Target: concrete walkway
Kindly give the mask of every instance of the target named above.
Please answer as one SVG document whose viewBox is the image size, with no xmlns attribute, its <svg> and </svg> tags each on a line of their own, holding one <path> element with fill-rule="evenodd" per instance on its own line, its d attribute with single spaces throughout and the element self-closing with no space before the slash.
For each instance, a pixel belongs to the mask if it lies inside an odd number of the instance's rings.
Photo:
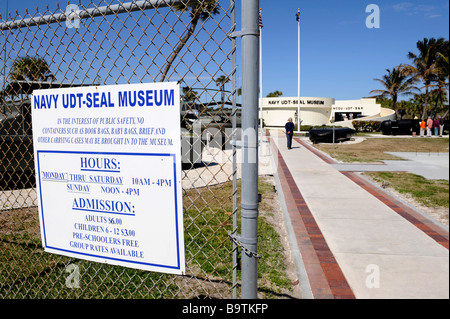
<svg viewBox="0 0 450 319">
<path fill-rule="evenodd" d="M 303 298 L 402 298 L 449 298 L 449 273 L 448 228 L 434 222 L 372 184 L 355 173 L 349 172 L 341 172 L 331 165 L 336 163 L 299 139 L 294 139 L 293 150 L 287 150 L 285 135 L 272 129 L 269 136 L 280 194 L 284 202 L 285 220 L 294 254 Z"/>
</svg>

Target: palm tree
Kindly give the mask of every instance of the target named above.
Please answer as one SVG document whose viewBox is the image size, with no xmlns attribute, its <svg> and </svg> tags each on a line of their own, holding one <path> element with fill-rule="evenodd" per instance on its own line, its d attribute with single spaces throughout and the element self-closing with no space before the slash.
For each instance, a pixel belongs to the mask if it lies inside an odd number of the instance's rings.
<svg viewBox="0 0 450 319">
<path fill-rule="evenodd" d="M 277 91 L 272 92 L 267 95 L 266 97 L 269 98 L 274 98 L 283 96 L 283 92 L 277 90 Z"/>
<path fill-rule="evenodd" d="M 445 41 L 444 45 L 442 49 L 438 54 L 438 58 L 436 62 L 436 66 L 438 74 L 442 75 L 448 81 L 450 81 L 450 77 L 449 56 L 449 51 L 450 47 L 449 41 Z M 447 82 L 447 87 L 449 84 L 449 82 Z"/>
<path fill-rule="evenodd" d="M 433 118 L 437 116 L 437 114 L 443 110 L 442 105 L 443 107 L 443 104 L 446 99 L 446 91 L 443 85 L 443 81 L 439 81 L 438 85 L 437 83 L 437 88 L 429 92 L 430 96 L 428 100 L 431 107 L 432 113 L 431 113 Z"/>
<path fill-rule="evenodd" d="M 36 57 L 25 56 L 16 59 L 13 63 L 9 76 L 13 81 L 21 80 L 38 81 L 46 81 L 50 79 L 54 81 L 55 77 L 51 71 L 49 66 L 44 58 Z"/>
<path fill-rule="evenodd" d="M 450 89 L 450 79 L 449 56 L 449 47 L 450 49 L 449 41 L 445 41 L 442 51 L 438 53 L 438 58 L 436 62 L 436 70 L 438 74 L 439 79 L 439 83 L 438 85 L 441 90 L 443 90 L 446 86 L 447 90 L 447 100 L 449 100 L 448 95 L 448 93 Z M 447 109 L 443 117 L 444 118 L 446 117 L 449 111 L 448 109 Z"/>
<path fill-rule="evenodd" d="M 222 107 L 223 107 L 225 100 L 224 95 L 225 97 L 225 84 L 230 82 L 230 78 L 223 75 L 222 75 L 215 80 L 216 86 L 220 87 L 221 95 L 221 101 Z"/>
<path fill-rule="evenodd" d="M 422 114 L 422 120 L 427 116 L 428 101 L 430 90 L 433 82 L 437 80 L 436 67 L 436 62 L 438 58 L 438 55 L 443 49 L 445 42 L 444 38 L 434 39 L 436 38 L 424 38 L 424 41 L 417 41 L 417 47 L 419 51 L 419 55 L 412 52 L 408 53 L 407 57 L 413 61 L 413 65 L 403 65 L 402 68 L 407 72 L 423 82 L 425 89 L 425 101 Z"/>
<path fill-rule="evenodd" d="M 198 100 L 198 92 L 194 91 L 193 91 L 191 87 L 183 87 L 182 90 L 182 100 L 186 102 L 191 102 L 195 103 L 196 100 Z"/>
<path fill-rule="evenodd" d="M 372 90 L 369 94 L 376 94 L 376 98 L 377 97 L 383 98 L 391 96 L 393 103 L 393 108 L 395 112 L 396 120 L 399 116 L 399 113 L 397 109 L 397 102 L 399 95 L 405 94 L 406 95 L 412 94 L 419 89 L 412 85 L 417 81 L 413 77 L 409 77 L 400 67 L 395 67 L 391 70 L 387 69 L 386 68 L 387 74 L 382 77 L 382 79 L 373 79 L 379 83 L 385 88 L 380 90 Z"/>
<path fill-rule="evenodd" d="M 187 43 L 191 37 L 194 33 L 199 21 L 203 22 L 213 15 L 219 14 L 218 4 L 219 6 L 219 0 L 204 0 L 202 1 L 190 2 L 178 4 L 174 4 L 174 9 L 181 12 L 189 12 L 191 19 L 187 33 L 183 37 L 168 60 L 160 81 L 161 82 L 165 81 L 167 75 L 175 60 L 179 55 L 180 52 Z"/>
</svg>

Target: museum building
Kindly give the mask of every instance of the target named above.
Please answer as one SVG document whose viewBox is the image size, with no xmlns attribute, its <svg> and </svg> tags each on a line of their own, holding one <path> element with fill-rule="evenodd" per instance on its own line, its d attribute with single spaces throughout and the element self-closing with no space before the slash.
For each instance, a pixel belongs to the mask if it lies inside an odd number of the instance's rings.
<svg viewBox="0 0 450 319">
<path fill-rule="evenodd" d="M 393 110 L 382 108 L 381 105 L 376 103 L 376 99 L 372 98 L 365 98 L 358 100 L 341 100 L 337 101 L 333 98 L 311 97 L 300 97 L 300 115 L 301 125 L 316 126 L 329 125 L 333 122 L 340 126 L 353 127 L 352 120 L 367 120 L 382 121 L 390 119 L 394 119 L 395 115 Z M 262 98 L 262 114 L 264 121 L 266 127 L 283 127 L 291 116 L 296 123 L 298 107 L 298 97 L 281 97 L 277 98 Z"/>
</svg>

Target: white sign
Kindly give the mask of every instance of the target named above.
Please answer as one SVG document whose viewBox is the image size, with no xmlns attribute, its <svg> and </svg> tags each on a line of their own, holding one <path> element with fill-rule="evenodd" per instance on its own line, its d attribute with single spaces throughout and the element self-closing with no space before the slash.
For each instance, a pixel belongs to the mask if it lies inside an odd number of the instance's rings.
<svg viewBox="0 0 450 319">
<path fill-rule="evenodd" d="M 158 83 L 41 90 L 34 91 L 32 98 L 32 115 L 34 151 L 42 243 L 47 252 L 100 262 L 158 272 L 181 274 L 185 273 L 184 237 L 181 182 L 180 99 L 180 86 L 175 83 Z"/>
</svg>

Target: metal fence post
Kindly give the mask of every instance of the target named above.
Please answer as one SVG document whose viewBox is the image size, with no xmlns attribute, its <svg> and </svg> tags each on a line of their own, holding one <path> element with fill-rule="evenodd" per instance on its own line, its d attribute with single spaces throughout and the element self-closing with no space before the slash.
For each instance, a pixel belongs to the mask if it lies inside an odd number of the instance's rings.
<svg viewBox="0 0 450 319">
<path fill-rule="evenodd" d="M 237 175 L 237 143 L 233 143 L 233 160 L 228 151 L 228 130 L 232 125 L 234 137 L 238 135 L 240 125 L 237 110 L 237 52 L 234 39 L 230 41 L 230 32 L 235 33 L 235 0 L 126 0 L 110 5 L 98 0 L 75 1 L 71 4 L 34 10 L 24 8 L 0 17 L 0 281 L 0 299 L 19 298 L 122 298 L 190 299 L 205 296 L 212 298 L 229 298 L 238 294 L 237 252 L 241 246 L 237 234 L 238 224 Z M 183 188 L 184 246 L 176 247 L 186 252 L 186 274 L 182 276 L 144 271 L 42 252 L 38 199 L 36 188 L 30 112 L 31 108 L 31 94 L 33 90 L 90 86 L 148 83 L 158 82 L 169 63 L 170 67 L 166 79 L 171 82 L 179 82 L 183 92 L 176 98 L 182 101 L 180 116 L 183 133 L 181 137 L 184 165 L 180 182 Z M 233 89 L 230 95 L 224 84 L 217 90 L 216 78 L 233 80 Z M 71 128 L 83 129 L 86 138 L 95 136 L 87 124 L 70 123 Z M 84 242 L 94 242 L 95 222 L 91 222 L 94 228 L 79 230 L 86 235 Z M 229 183 L 233 167 L 233 216 L 223 212 L 231 212 Z M 55 121 L 55 136 L 61 141 L 67 137 L 68 131 L 56 129 L 61 124 Z M 210 149 L 204 148 L 208 133 L 214 139 Z M 117 242 L 126 238 L 125 234 L 109 234 Z M 230 243 L 225 234 L 233 230 L 235 242 Z M 15 73 L 15 60 L 25 66 Z M 29 72 L 30 65 L 38 66 L 39 72 Z M 137 124 L 128 123 L 126 127 L 138 129 Z M 84 224 L 95 218 L 85 215 Z M 152 134 L 143 133 L 142 139 L 150 138 Z M 123 122 L 114 127 L 123 131 Z M 228 283 L 234 272 L 233 287 Z M 119 225 L 114 218 L 108 224 Z M 228 108 L 232 101 L 233 107 L 232 115 Z M 61 142 L 52 143 L 56 149 Z M 236 256 L 231 265 L 232 252 Z M 233 217 L 233 228 L 229 225 Z"/>
<path fill-rule="evenodd" d="M 242 0 L 242 28 L 241 32 L 242 40 L 242 126 L 243 133 L 242 136 L 242 152 L 243 160 L 242 165 L 241 222 L 241 242 L 245 248 L 242 254 L 242 299 L 257 299 L 257 259 L 258 237 L 258 90 L 259 68 L 259 33 L 258 22 L 259 0 Z"/>
</svg>

